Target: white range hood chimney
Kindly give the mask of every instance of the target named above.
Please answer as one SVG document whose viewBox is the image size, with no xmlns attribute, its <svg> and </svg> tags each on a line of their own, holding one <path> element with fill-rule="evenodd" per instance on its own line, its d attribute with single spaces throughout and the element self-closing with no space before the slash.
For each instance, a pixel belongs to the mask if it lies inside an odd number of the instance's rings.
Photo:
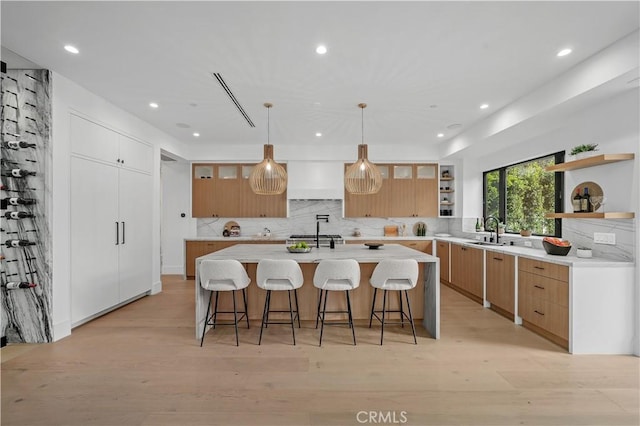
<svg viewBox="0 0 640 426">
<path fill-rule="evenodd" d="M 344 163 L 337 161 L 287 161 L 287 168 L 288 177 L 287 196 L 288 199 L 344 199 Z"/>
</svg>

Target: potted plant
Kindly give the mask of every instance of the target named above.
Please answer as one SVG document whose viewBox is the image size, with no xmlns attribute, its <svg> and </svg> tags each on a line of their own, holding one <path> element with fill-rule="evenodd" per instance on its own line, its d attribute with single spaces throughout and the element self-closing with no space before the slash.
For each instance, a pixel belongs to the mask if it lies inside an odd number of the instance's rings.
<svg viewBox="0 0 640 426">
<path fill-rule="evenodd" d="M 570 155 L 574 156 L 577 160 L 588 157 L 593 156 L 597 150 L 598 144 L 583 144 L 575 146 L 571 149 Z"/>
<path fill-rule="evenodd" d="M 504 234 L 506 228 L 506 224 L 502 222 L 501 221 L 498 225 L 498 234 Z"/>
<path fill-rule="evenodd" d="M 520 225 L 520 235 L 524 237 L 528 237 L 532 235 L 532 231 L 536 228 L 535 220 L 528 219 L 524 219 Z"/>
</svg>

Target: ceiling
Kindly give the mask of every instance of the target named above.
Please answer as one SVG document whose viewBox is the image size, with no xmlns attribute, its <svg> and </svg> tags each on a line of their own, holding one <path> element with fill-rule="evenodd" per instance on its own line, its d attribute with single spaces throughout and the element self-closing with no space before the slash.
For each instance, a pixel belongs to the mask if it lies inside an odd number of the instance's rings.
<svg viewBox="0 0 640 426">
<path fill-rule="evenodd" d="M 1 1 L 1 45 L 38 64 L 63 75 L 181 141 L 211 146 L 265 143 L 267 138 L 267 115 L 262 103 L 271 101 L 270 138 L 272 143 L 310 146 L 353 145 L 362 139 L 360 101 L 369 104 L 364 113 L 364 137 L 367 144 L 436 145 L 449 139 L 564 72 L 639 27 L 639 2 L 204 2 L 15 2 Z M 250 127 L 210 73 L 213 73 L 220 73 L 256 127 Z M 64 44 L 74 44 L 81 52 L 73 56 L 63 49 Z M 555 55 L 563 47 L 573 48 L 573 54 L 560 58 Z M 317 45 L 324 44 L 329 51 L 324 55 L 314 53 Z M 160 105 L 155 111 L 148 106 L 152 100 Z M 491 105 L 485 110 L 478 108 L 484 103 Z"/>
</svg>

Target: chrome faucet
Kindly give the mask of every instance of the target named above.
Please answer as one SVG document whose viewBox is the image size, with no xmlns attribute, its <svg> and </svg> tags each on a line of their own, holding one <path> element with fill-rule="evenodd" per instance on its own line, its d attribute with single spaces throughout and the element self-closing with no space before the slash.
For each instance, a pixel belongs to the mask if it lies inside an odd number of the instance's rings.
<svg viewBox="0 0 640 426">
<path fill-rule="evenodd" d="M 321 215 L 316 215 L 316 247 L 319 248 L 319 242 L 320 226 L 320 222 L 323 221 L 327 223 L 329 222 L 329 215 L 327 214 L 319 214 Z"/>
<path fill-rule="evenodd" d="M 490 216 L 485 219 L 484 227 L 485 225 L 485 230 L 490 229 L 491 229 L 490 241 L 493 241 L 493 236 L 492 238 L 493 233 L 493 229 L 492 229 L 487 226 L 487 221 L 488 223 L 490 219 L 493 219 L 495 223 L 496 240 L 496 244 L 499 244 L 499 229 L 498 231 L 500 221 L 499 220 L 499 219 L 493 216 Z"/>
</svg>

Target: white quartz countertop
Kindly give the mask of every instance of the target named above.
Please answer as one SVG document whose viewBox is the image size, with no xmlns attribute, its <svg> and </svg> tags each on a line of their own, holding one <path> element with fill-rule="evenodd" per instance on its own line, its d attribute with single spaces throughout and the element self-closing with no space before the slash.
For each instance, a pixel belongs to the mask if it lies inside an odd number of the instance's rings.
<svg viewBox="0 0 640 426">
<path fill-rule="evenodd" d="M 414 259 L 421 263 L 437 262 L 439 258 L 398 244 L 386 244 L 377 249 L 370 249 L 364 246 L 350 244 L 338 245 L 333 249 L 326 247 L 314 248 L 308 253 L 289 253 L 284 245 L 280 244 L 238 244 L 201 257 L 196 260 L 209 259 L 235 259 L 245 263 L 256 263 L 263 259 L 292 259 L 300 263 L 317 263 L 324 259 L 354 259 L 360 263 L 377 263 L 384 259 Z"/>
<path fill-rule="evenodd" d="M 224 237 L 196 237 L 186 238 L 185 241 L 264 241 L 283 241 L 289 239 L 289 235 L 279 235 L 267 237 L 254 235 L 255 236 Z M 400 236 L 396 237 L 374 236 L 360 237 L 346 236 L 342 236 L 343 240 L 348 241 L 376 241 L 380 240 L 387 241 L 404 241 L 408 240 L 423 241 L 429 241 L 434 239 L 437 237 L 429 236 L 422 237 L 414 236 Z"/>
<path fill-rule="evenodd" d="M 634 266 L 633 262 L 622 261 L 595 257 L 591 258 L 579 258 L 574 255 L 561 256 L 548 254 L 542 249 L 532 248 L 520 246 L 514 246 L 506 245 L 502 246 L 482 245 L 473 244 L 478 241 L 463 238 L 451 237 L 442 238 L 438 237 L 436 239 L 489 251 L 507 254 L 564 265 L 578 267 L 625 267 Z"/>
</svg>

